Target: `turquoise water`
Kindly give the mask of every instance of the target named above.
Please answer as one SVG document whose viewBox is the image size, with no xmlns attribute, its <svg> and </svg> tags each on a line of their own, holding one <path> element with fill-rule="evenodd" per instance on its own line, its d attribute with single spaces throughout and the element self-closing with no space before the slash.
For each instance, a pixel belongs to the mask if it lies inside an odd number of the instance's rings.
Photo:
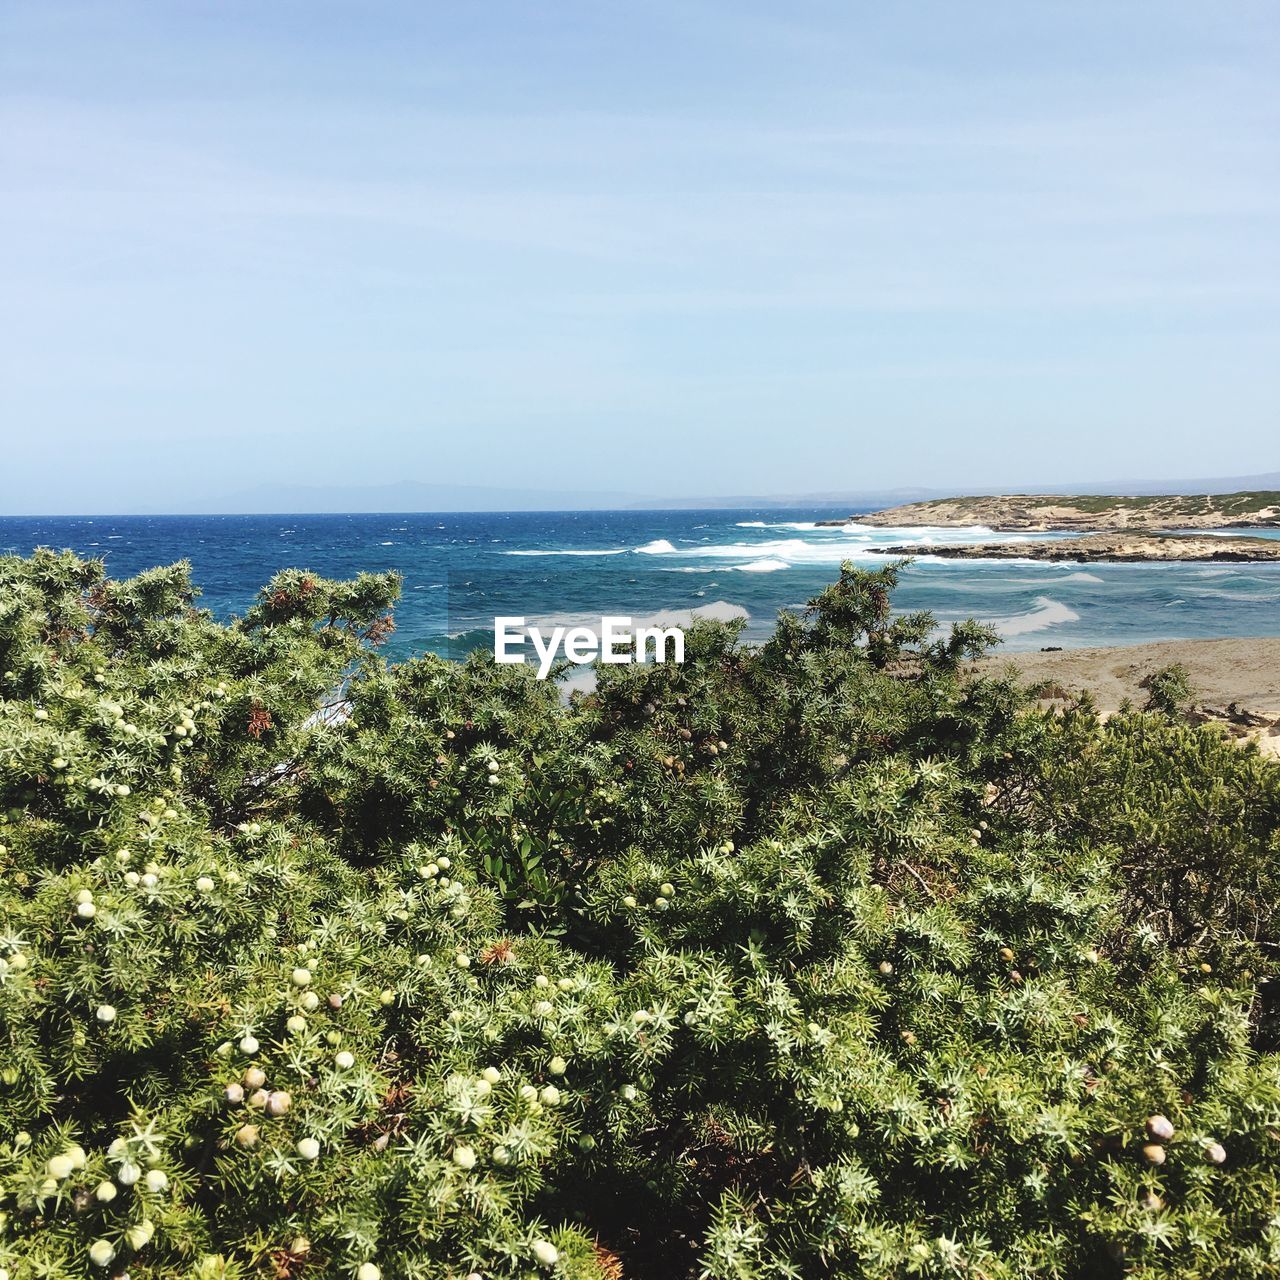
<svg viewBox="0 0 1280 1280">
<path fill-rule="evenodd" d="M 406 579 L 390 653 L 450 652 L 482 642 L 499 612 L 545 622 L 586 620 L 603 612 L 686 617 L 689 611 L 746 615 L 749 636 L 766 635 L 779 608 L 800 606 L 834 577 L 843 558 L 871 567 L 886 561 L 869 548 L 910 540 L 922 542 L 920 558 L 905 571 L 896 603 L 902 609 L 931 609 L 942 622 L 972 616 L 994 623 L 1010 649 L 1125 644 L 1158 639 L 1280 634 L 1280 564 L 1048 564 L 1031 561 L 948 560 L 929 556 L 930 545 L 1008 537 L 982 530 L 818 528 L 814 521 L 848 512 L 716 510 L 291 516 L 0 518 L 0 549 L 24 554 L 39 545 L 71 548 L 84 555 L 103 556 L 115 577 L 183 558 L 191 560 L 204 605 L 222 617 L 245 609 L 274 571 L 296 565 L 333 578 L 396 568 Z"/>
</svg>

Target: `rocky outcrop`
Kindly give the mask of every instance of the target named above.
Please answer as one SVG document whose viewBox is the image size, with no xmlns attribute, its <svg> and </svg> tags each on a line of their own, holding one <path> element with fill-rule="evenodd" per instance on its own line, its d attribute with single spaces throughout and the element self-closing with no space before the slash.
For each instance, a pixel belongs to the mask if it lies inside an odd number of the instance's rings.
<svg viewBox="0 0 1280 1280">
<path fill-rule="evenodd" d="M 1083 537 L 1031 542 L 972 543 L 963 545 L 901 544 L 873 549 L 879 553 L 908 556 L 923 554 L 949 558 L 1020 559 L 1090 562 L 1187 561 L 1242 562 L 1280 561 L 1280 540 L 1244 537 L 1162 536 L 1138 533 L 1132 534 L 1101 533 Z"/>
</svg>

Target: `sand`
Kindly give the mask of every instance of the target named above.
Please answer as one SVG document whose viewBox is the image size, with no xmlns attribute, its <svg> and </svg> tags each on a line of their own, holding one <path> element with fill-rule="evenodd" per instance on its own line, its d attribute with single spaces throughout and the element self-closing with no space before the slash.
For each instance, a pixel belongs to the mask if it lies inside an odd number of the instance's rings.
<svg viewBox="0 0 1280 1280">
<path fill-rule="evenodd" d="M 1126 699 L 1141 708 L 1149 695 L 1140 686 L 1145 677 L 1176 662 L 1185 666 L 1191 678 L 1199 717 L 1224 723 L 1239 737 L 1255 737 L 1266 753 L 1280 758 L 1280 638 L 1232 638 L 1228 639 L 1167 641 L 1122 647 L 1064 650 L 1053 652 L 998 653 L 975 664 L 976 669 L 998 673 L 1012 666 L 1023 680 L 1033 684 L 1048 680 L 1066 691 L 1089 690 L 1104 715 L 1116 711 Z"/>
</svg>

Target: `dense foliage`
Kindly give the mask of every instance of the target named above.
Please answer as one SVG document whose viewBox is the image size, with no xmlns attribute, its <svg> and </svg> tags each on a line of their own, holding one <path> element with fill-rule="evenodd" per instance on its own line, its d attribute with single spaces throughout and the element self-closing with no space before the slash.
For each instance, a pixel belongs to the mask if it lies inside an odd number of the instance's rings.
<svg viewBox="0 0 1280 1280">
<path fill-rule="evenodd" d="M 965 674 L 991 636 L 970 624 L 939 638 L 929 616 L 892 613 L 895 572 L 844 572 L 804 616 L 784 615 L 772 640 L 750 650 L 723 624 L 692 630 L 685 664 L 601 669 L 597 691 L 566 703 L 526 668 L 428 658 L 390 667 L 376 655 L 398 584 L 385 576 L 338 584 L 294 570 L 276 577 L 247 616 L 224 626 L 196 609 L 185 564 L 109 582 L 101 564 L 47 551 L 0 565 L 0 1272 L 27 1277 L 263 1277 L 819 1280 L 824 1277 L 1262 1277 L 1280 1274 L 1280 1068 L 1273 1025 L 1280 879 L 1280 769 L 1172 715 L 1038 715 L 1012 683 Z"/>
</svg>

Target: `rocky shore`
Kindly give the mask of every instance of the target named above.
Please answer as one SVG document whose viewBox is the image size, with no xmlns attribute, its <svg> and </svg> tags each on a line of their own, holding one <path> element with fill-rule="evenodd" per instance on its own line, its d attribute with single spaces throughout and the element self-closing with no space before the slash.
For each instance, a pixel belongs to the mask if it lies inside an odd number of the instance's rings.
<svg viewBox="0 0 1280 1280">
<path fill-rule="evenodd" d="M 1280 526 L 1280 492 L 1262 491 L 1214 495 L 1121 496 L 999 495 L 940 499 L 906 504 L 841 520 L 819 521 L 828 527 L 854 524 L 887 527 L 935 526 L 944 527 L 986 526 L 1001 531 L 1059 531 L 1148 530 L 1157 531 Z"/>
<path fill-rule="evenodd" d="M 1043 561 L 1106 562 L 1191 561 L 1240 562 L 1280 561 L 1280 540 L 1248 537 L 1163 536 L 1139 533 L 1100 533 L 1087 536 L 1050 541 L 977 543 L 958 545 L 909 543 L 873 548 L 877 553 L 909 556 L 923 554 L 947 558 L 1028 559 Z"/>
</svg>

